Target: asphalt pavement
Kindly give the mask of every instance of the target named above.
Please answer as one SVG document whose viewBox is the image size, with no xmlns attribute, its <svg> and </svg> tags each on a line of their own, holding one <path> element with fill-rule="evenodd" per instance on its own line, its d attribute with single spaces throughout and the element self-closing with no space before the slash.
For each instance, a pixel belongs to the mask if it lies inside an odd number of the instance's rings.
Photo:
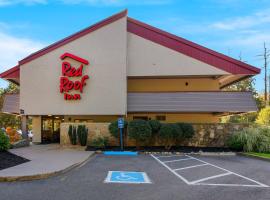
<svg viewBox="0 0 270 200">
<path fill-rule="evenodd" d="M 99 154 L 94 156 L 86 163 L 64 174 L 47 179 L 42 180 L 4 183 L 0 183 L 0 200 L 31 200 L 29 199 L 40 200 L 54 199 L 61 200 L 105 200 L 109 199 L 126 200 L 145 200 L 143 199 L 156 200 L 162 199 L 171 200 L 232 200 L 270 200 L 270 181 L 270 162 L 239 156 L 200 156 L 178 155 L 169 156 L 159 155 L 119 156 L 107 156 Z M 118 173 L 114 178 L 120 178 L 133 181 L 133 175 L 126 172 L 143 172 L 147 177 L 147 183 L 128 183 L 131 181 L 124 181 L 125 183 L 110 182 L 108 177 L 114 172 Z"/>
</svg>

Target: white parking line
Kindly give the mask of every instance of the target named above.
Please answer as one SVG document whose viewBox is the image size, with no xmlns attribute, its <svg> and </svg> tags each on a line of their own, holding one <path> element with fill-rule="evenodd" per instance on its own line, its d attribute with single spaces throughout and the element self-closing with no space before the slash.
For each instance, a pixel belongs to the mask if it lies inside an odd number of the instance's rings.
<svg viewBox="0 0 270 200">
<path fill-rule="evenodd" d="M 244 176 L 228 170 L 218 166 L 204 161 L 197 158 L 195 158 L 191 156 L 186 155 L 189 157 L 204 163 L 208 164 L 212 166 L 228 172 L 235 175 L 250 181 L 255 183 L 261 186 L 262 187 L 269 187 L 268 185 L 264 184 L 249 178 Z"/>
<path fill-rule="evenodd" d="M 171 172 L 187 184 L 190 185 L 200 185 L 219 186 L 232 186 L 251 187 L 269 187 L 268 185 L 264 184 L 244 176 L 228 170 L 218 166 L 199 159 L 188 155 L 184 155 L 189 158 L 185 159 L 183 159 L 167 161 L 162 161 L 157 157 L 152 154 L 151 155 L 152 157 L 165 167 Z M 205 166 L 208 165 L 217 168 L 226 172 L 221 174 L 208 177 L 192 181 L 189 181 L 184 177 L 176 172 L 177 171 L 186 169 L 187 170 L 191 168 L 199 167 L 201 166 Z M 242 178 L 254 183 L 256 183 L 256 185 L 240 184 L 225 184 L 227 183 L 222 184 L 216 183 L 218 184 L 212 183 L 201 183 L 204 181 L 213 179 L 225 176 L 229 176 L 227 175 L 234 175 Z M 195 165 L 181 168 L 175 169 L 173 169 L 166 164 L 165 163 L 180 161 L 191 160 L 189 159 L 194 159 L 204 164 Z"/>
<path fill-rule="evenodd" d="M 229 172 L 221 174 L 208 177 L 196 180 L 197 181 L 192 181 L 191 184 L 194 184 L 208 180 L 220 177 L 229 175 L 232 173 Z"/>
<path fill-rule="evenodd" d="M 206 163 L 203 164 L 195 165 L 181 168 L 173 169 L 174 171 L 178 171 L 187 169 L 194 168 L 207 165 L 209 164 L 204 164 Z"/>
<path fill-rule="evenodd" d="M 162 156 L 158 156 L 157 158 L 161 158 L 166 157 L 166 158 L 180 156 L 186 156 L 182 154 L 177 154 L 179 155 L 171 155 L 165 156 L 167 155 Z"/>
<path fill-rule="evenodd" d="M 152 154 L 150 155 L 162 165 L 165 167 L 171 172 L 187 184 L 190 185 L 189 181 L 185 179 L 185 178 L 174 171 L 164 163 L 161 161 L 156 157 Z"/>
<path fill-rule="evenodd" d="M 184 159 L 179 159 L 167 161 L 162 161 L 165 163 L 176 162 L 181 161 L 190 160 L 194 158 L 186 158 Z"/>
</svg>

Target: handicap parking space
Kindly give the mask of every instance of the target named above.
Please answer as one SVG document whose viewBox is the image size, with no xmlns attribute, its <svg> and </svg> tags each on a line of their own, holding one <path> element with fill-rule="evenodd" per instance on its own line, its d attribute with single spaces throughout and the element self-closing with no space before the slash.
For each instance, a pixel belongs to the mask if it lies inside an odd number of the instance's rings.
<svg viewBox="0 0 270 200">
<path fill-rule="evenodd" d="M 106 183 L 123 183 L 134 184 L 138 184 L 151 183 L 150 179 L 149 178 L 145 172 L 141 172 L 125 171 L 109 171 L 107 176 L 105 180 L 103 181 Z"/>
</svg>

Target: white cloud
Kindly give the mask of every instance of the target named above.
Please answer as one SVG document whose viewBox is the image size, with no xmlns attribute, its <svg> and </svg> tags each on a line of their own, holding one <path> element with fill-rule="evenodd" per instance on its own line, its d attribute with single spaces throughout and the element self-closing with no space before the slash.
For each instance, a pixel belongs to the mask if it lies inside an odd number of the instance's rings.
<svg viewBox="0 0 270 200">
<path fill-rule="evenodd" d="M 32 53 L 40 49 L 45 46 L 45 45 L 40 42 L 25 38 L 19 38 L 8 34 L 3 32 L 0 29 L 0 73 L 16 65 L 17 65 L 18 61 L 22 59 L 31 53 Z"/>
<path fill-rule="evenodd" d="M 18 4 L 30 5 L 39 4 L 46 4 L 47 2 L 47 0 L 0 0 L 0 6 L 8 6 Z"/>
<path fill-rule="evenodd" d="M 230 30 L 243 29 L 252 27 L 265 24 L 270 23 L 270 10 L 268 9 L 266 10 L 265 10 L 257 12 L 256 13 L 249 16 L 240 17 L 228 19 L 224 21 L 216 22 L 211 25 L 211 27 L 222 30 Z"/>
<path fill-rule="evenodd" d="M 60 0 L 62 3 L 67 4 L 85 4 L 95 6 L 118 6 L 135 5 L 161 5 L 170 3 L 173 0 L 145 0 L 141 1 L 137 0 Z"/>
</svg>

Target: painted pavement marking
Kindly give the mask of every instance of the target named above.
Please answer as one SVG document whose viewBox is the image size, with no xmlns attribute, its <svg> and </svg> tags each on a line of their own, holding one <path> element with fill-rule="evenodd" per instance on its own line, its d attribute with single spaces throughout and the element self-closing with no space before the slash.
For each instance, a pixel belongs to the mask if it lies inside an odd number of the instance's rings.
<svg viewBox="0 0 270 200">
<path fill-rule="evenodd" d="M 177 171 L 188 169 L 193 168 L 194 168 L 202 166 L 205 166 L 209 164 L 198 164 L 200 165 L 196 165 L 185 167 L 174 169 L 172 170 Z"/>
<path fill-rule="evenodd" d="M 181 161 L 190 160 L 194 158 L 186 158 L 184 159 L 179 159 L 167 161 L 161 161 L 165 163 L 176 162 Z"/>
<path fill-rule="evenodd" d="M 109 171 L 106 178 L 105 177 L 104 183 L 119 183 L 138 184 L 147 183 L 151 183 L 150 179 L 149 178 L 145 172 L 141 172 L 125 171 Z"/>
<path fill-rule="evenodd" d="M 269 187 L 268 185 L 264 184 L 252 179 L 236 173 L 226 169 L 194 157 L 187 155 L 184 156 L 188 158 L 185 158 L 177 160 L 161 161 L 159 158 L 152 154 L 150 155 L 158 162 L 166 168 L 172 173 L 179 178 L 188 185 L 199 185 L 218 186 L 231 186 L 250 187 Z M 221 170 L 225 172 L 217 175 L 206 177 L 201 179 L 190 181 L 189 181 L 182 175 L 178 174 L 177 171 L 184 170 L 188 170 L 192 168 L 198 168 L 198 169 L 203 166 L 211 166 Z M 232 184 L 220 183 L 222 184 L 216 183 L 203 183 L 203 181 L 211 180 L 226 176 L 228 176 L 229 175 L 234 175 L 242 178 L 256 184 Z M 203 164 L 199 164 L 181 168 L 173 169 L 166 164 L 167 163 L 180 161 L 184 162 L 186 160 L 191 160 L 189 159 L 193 159 L 198 161 Z M 166 156 L 162 156 L 163 158 Z"/>
</svg>

